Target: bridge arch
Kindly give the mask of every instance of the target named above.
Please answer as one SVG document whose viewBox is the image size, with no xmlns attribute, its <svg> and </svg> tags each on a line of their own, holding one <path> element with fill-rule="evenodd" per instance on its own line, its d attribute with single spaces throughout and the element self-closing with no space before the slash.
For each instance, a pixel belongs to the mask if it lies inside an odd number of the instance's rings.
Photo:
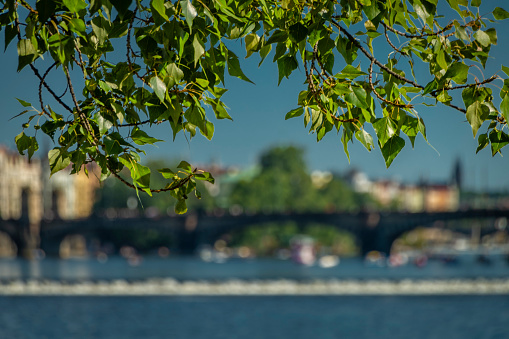
<svg viewBox="0 0 509 339">
<path fill-rule="evenodd" d="M 296 220 L 292 218 L 288 218 L 278 221 L 273 221 L 265 220 L 261 222 L 248 222 L 241 224 L 218 228 L 200 232 L 201 236 L 197 241 L 199 247 L 217 247 L 221 249 L 231 250 L 231 247 L 236 248 L 248 248 L 253 252 L 262 256 L 273 255 L 280 250 L 286 250 L 290 248 L 292 237 L 306 235 L 314 240 L 316 250 L 328 254 L 335 254 L 347 256 L 358 254 L 361 244 L 361 240 L 359 234 L 333 224 L 322 222 Z"/>
<path fill-rule="evenodd" d="M 18 251 L 18 247 L 14 241 L 8 233 L 1 231 L 0 232 L 0 258 L 9 258 L 16 257 Z"/>
<path fill-rule="evenodd" d="M 477 237 L 479 242 L 482 237 L 497 232 L 496 219 L 492 217 L 466 218 L 462 218 L 461 215 L 456 215 L 453 219 L 451 216 L 434 218 L 420 222 L 413 222 L 403 223 L 398 226 L 392 227 L 386 227 L 382 235 L 386 241 L 385 252 L 390 253 L 396 241 L 406 234 L 416 231 L 427 232 L 428 236 L 439 235 L 449 235 L 453 234 L 462 235 L 467 238 Z"/>
<path fill-rule="evenodd" d="M 154 247 L 159 246 L 171 247 L 175 242 L 175 229 L 165 224 L 146 219 L 139 218 L 135 219 L 115 219 L 109 220 L 105 218 L 91 218 L 81 220 L 71 221 L 59 220 L 61 221 L 43 224 L 41 235 L 41 248 L 49 255 L 67 258 L 75 255 L 79 256 L 88 254 L 92 255 L 99 251 L 104 247 L 108 247 L 111 251 L 115 252 L 125 245 L 133 247 L 142 252 Z"/>
<path fill-rule="evenodd" d="M 81 234 L 72 234 L 64 237 L 60 243 L 59 250 L 59 257 L 65 259 L 78 257 L 80 258 L 88 256 L 88 252 L 87 239 Z"/>
</svg>

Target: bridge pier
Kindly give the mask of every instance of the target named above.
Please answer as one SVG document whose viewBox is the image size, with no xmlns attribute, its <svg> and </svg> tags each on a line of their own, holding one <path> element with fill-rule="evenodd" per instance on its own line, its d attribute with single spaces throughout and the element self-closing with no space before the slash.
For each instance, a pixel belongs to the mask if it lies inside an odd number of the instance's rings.
<svg viewBox="0 0 509 339">
<path fill-rule="evenodd" d="M 16 244 L 18 248 L 18 255 L 20 255 L 26 259 L 34 259 L 35 252 L 39 247 L 40 243 L 39 232 L 39 225 L 34 225 L 20 224 L 17 229 L 18 231 Z"/>
</svg>

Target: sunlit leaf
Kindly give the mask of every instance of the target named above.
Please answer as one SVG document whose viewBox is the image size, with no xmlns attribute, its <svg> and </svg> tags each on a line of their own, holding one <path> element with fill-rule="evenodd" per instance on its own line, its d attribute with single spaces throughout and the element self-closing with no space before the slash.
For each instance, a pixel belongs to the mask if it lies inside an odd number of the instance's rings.
<svg viewBox="0 0 509 339">
<path fill-rule="evenodd" d="M 385 159 L 386 167 L 389 168 L 395 158 L 405 146 L 405 140 L 400 137 L 396 135 L 391 138 L 381 147 L 381 151 L 384 158 Z"/>
</svg>

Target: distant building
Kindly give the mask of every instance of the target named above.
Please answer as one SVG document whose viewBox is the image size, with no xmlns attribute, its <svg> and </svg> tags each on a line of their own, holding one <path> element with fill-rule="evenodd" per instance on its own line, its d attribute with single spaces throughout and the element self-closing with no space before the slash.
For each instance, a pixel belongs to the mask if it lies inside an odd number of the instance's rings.
<svg viewBox="0 0 509 339">
<path fill-rule="evenodd" d="M 345 177 L 345 181 L 350 184 L 350 185 L 355 192 L 362 193 L 371 193 L 372 183 L 368 178 L 366 174 L 358 170 L 354 169 L 347 173 Z"/>
<path fill-rule="evenodd" d="M 42 216 L 41 193 L 42 189 L 41 174 L 41 163 L 37 158 L 30 161 L 25 157 L 11 151 L 4 147 L 0 147 L 0 215 L 3 220 L 14 219 L 27 218 L 30 224 L 38 224 Z"/>
<path fill-rule="evenodd" d="M 457 186 L 453 185 L 452 186 L 446 185 L 430 185 L 425 187 L 425 193 L 424 210 L 430 212 L 439 212 L 454 211 L 458 210 L 459 206 L 459 190 Z"/>
<path fill-rule="evenodd" d="M 395 180 L 380 180 L 370 181 L 364 173 L 357 171 L 351 171 L 346 177 L 352 188 L 357 192 L 369 193 L 380 205 L 383 208 L 412 212 L 431 212 L 454 211 L 458 209 L 460 204 L 459 187 L 457 184 L 460 183 L 461 171 L 458 166 L 455 169 L 451 185 L 422 183 L 419 185 L 404 185 Z"/>
<path fill-rule="evenodd" d="M 451 185 L 455 185 L 460 190 L 462 189 L 463 173 L 461 161 L 458 157 L 457 159 L 454 166 L 453 171 L 451 178 Z"/>
<path fill-rule="evenodd" d="M 89 173 L 88 177 L 83 170 L 76 174 L 70 175 L 71 167 L 65 169 L 56 173 L 49 177 L 49 167 L 45 167 L 43 178 L 44 184 L 44 193 L 43 197 L 44 205 L 44 215 L 46 219 L 60 218 L 66 220 L 73 219 L 77 219 L 89 217 L 92 213 L 95 200 L 95 190 L 100 186 L 99 179 L 96 177 L 97 167 L 92 164 L 87 167 Z"/>
<path fill-rule="evenodd" d="M 95 175 L 95 167 L 89 166 L 89 178 L 82 172 L 76 175 L 70 175 L 70 167 L 54 174 L 50 179 L 50 171 L 46 160 L 33 159 L 29 162 L 27 157 L 20 156 L 17 152 L 11 151 L 4 147 L 0 147 L 0 215 L 3 220 L 26 218 L 30 225 L 38 225 L 43 217 L 50 219 L 57 217 L 64 219 L 76 219 L 90 216 L 95 199 L 95 191 L 99 186 L 99 181 Z"/>
<path fill-rule="evenodd" d="M 409 212 L 422 212 L 425 208 L 424 209 L 425 203 L 425 192 L 421 186 L 413 185 L 405 185 L 400 188 L 400 192 L 398 196 L 398 205 L 401 210 Z"/>
</svg>

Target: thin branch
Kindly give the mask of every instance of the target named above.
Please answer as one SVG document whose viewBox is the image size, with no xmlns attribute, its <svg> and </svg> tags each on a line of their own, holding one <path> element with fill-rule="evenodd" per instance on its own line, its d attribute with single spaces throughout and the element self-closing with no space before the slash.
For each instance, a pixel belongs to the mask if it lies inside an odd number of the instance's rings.
<svg viewBox="0 0 509 339">
<path fill-rule="evenodd" d="M 378 66 L 382 69 L 396 78 L 402 81 L 410 84 L 417 88 L 424 89 L 424 86 L 417 84 L 417 83 L 398 74 L 393 71 L 386 66 L 382 64 L 379 60 L 374 57 L 361 45 L 359 41 L 355 39 L 352 35 L 337 22 L 334 20 L 330 21 L 345 35 L 346 35 L 349 40 L 357 47 L 358 47 L 361 51 L 369 60 L 374 62 Z"/>
<path fill-rule="evenodd" d="M 334 114 L 330 112 L 324 107 L 323 106 L 318 96 L 318 92 L 315 87 L 313 78 L 313 74 L 312 69 L 310 73 L 307 63 L 305 59 L 303 61 L 306 76 L 308 83 L 308 85 L 317 103 L 318 107 L 326 114 L 330 114 L 331 118 L 339 122 L 345 123 L 348 122 L 356 122 L 359 120 L 354 118 L 350 119 L 342 119 L 338 117 Z"/>
<path fill-rule="evenodd" d="M 372 79 L 373 66 L 374 62 L 372 60 L 368 70 L 369 74 L 368 79 L 369 77 L 369 83 L 373 93 L 374 93 L 377 98 L 390 105 L 403 108 L 413 108 L 413 105 L 409 104 L 402 104 L 395 102 L 389 100 L 382 97 L 375 89 Z"/>
<path fill-rule="evenodd" d="M 399 49 L 394 45 L 393 44 L 389 38 L 388 34 L 387 33 L 387 29 L 385 25 L 384 28 L 384 34 L 387 41 L 390 46 L 397 52 L 403 55 L 406 55 L 407 57 L 408 53 L 406 52 L 404 52 Z"/>
<path fill-rule="evenodd" d="M 343 28 L 340 24 L 333 20 L 331 21 L 342 33 L 346 35 L 349 40 L 357 47 L 361 50 L 361 51 L 368 59 L 381 68 L 398 79 L 402 81 L 410 84 L 417 88 L 424 89 L 425 87 L 394 72 L 384 65 L 369 53 L 350 33 Z M 466 110 L 464 109 L 449 103 L 442 103 L 445 105 L 455 109 L 463 113 L 466 113 Z M 437 95 L 432 95 L 435 97 Z"/>
<path fill-rule="evenodd" d="M 420 38 L 430 36 L 437 36 L 447 31 L 453 27 L 454 26 L 453 22 L 452 22 L 447 25 L 441 30 L 437 32 L 433 33 L 425 33 L 418 35 L 414 35 L 399 31 L 388 25 L 383 21 L 379 22 L 384 26 L 384 28 L 398 35 L 403 36 L 410 39 L 415 38 Z"/>
<path fill-rule="evenodd" d="M 138 74 L 138 72 L 134 70 L 133 65 L 133 63 L 131 59 L 131 54 L 136 57 L 136 55 L 133 50 L 131 46 L 131 42 L 130 39 L 134 21 L 136 13 L 138 9 L 137 6 L 134 10 L 133 15 L 130 22 L 129 23 L 127 35 L 126 40 L 126 56 L 129 68 L 131 72 L 132 73 L 144 83 L 146 84 L 146 80 Z"/>
<path fill-rule="evenodd" d="M 170 191 L 177 189 L 185 185 L 193 177 L 197 170 L 198 169 L 195 169 L 192 174 L 191 174 L 186 177 L 179 180 L 175 186 L 170 186 L 165 188 L 159 189 L 150 189 L 151 194 L 152 193 L 158 193 Z M 119 175 L 118 173 L 114 172 L 108 167 L 108 168 L 112 174 L 114 176 L 124 184 L 127 186 L 136 190 L 140 190 L 140 188 L 129 182 Z"/>
<path fill-rule="evenodd" d="M 42 112 L 48 115 L 48 116 L 52 116 L 45 110 L 42 95 L 42 87 L 46 77 L 48 75 L 52 68 L 56 66 L 58 62 L 54 62 L 46 71 L 42 77 L 41 82 L 40 80 L 38 90 L 39 100 L 41 107 Z"/>
<path fill-rule="evenodd" d="M 495 74 L 489 78 L 481 82 L 476 82 L 475 84 L 459 85 L 461 86 L 446 87 L 434 90 L 429 93 L 433 96 L 436 96 L 438 92 L 446 90 L 454 90 L 461 89 L 478 86 L 486 84 L 491 82 L 501 77 Z"/>
<path fill-rule="evenodd" d="M 81 109 L 77 100 L 71 80 L 69 72 L 67 67 L 63 65 L 64 72 L 66 76 L 67 80 L 72 99 L 74 104 L 80 120 L 89 134 L 90 134 L 93 139 L 95 148 L 96 147 L 98 147 L 97 142 L 97 140 L 89 123 L 87 118 Z"/>
</svg>

